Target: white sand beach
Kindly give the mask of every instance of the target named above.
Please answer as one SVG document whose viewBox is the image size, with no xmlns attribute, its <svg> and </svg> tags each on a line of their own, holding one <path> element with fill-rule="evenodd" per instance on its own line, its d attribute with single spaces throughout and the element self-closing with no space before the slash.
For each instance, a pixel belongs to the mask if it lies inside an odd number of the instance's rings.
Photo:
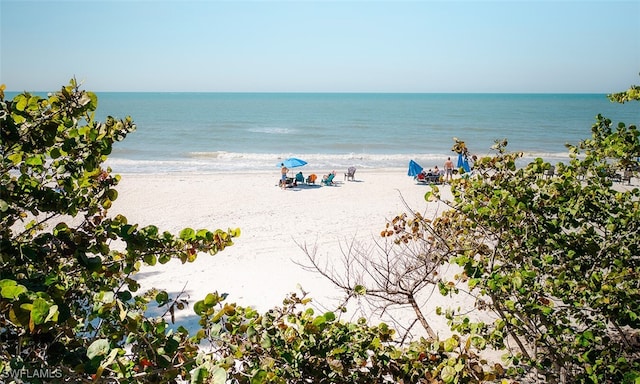
<svg viewBox="0 0 640 384">
<path fill-rule="evenodd" d="M 314 251 L 324 260 L 330 260 L 340 272 L 343 255 L 354 242 L 375 253 L 375 246 L 385 241 L 379 236 L 388 220 L 411 209 L 431 218 L 447 207 L 442 202 L 426 202 L 423 195 L 432 187 L 414 182 L 405 169 L 356 170 L 355 181 L 344 180 L 345 170 L 336 170 L 336 186 L 306 185 L 285 189 L 278 188 L 279 168 L 272 172 L 187 174 L 124 174 L 117 188 L 119 195 L 109 214 L 124 214 L 132 224 L 157 225 L 161 231 L 169 231 L 176 234 L 184 228 L 217 230 L 240 227 L 241 235 L 234 240 L 234 245 L 215 255 L 199 254 L 196 262 L 183 264 L 176 260 L 164 265 L 144 268 L 138 278 L 144 290 L 153 287 L 166 290 L 174 297 L 184 289 L 187 294 L 190 308 L 177 314 L 188 328 L 195 329 L 197 320 L 192 312 L 193 304 L 211 292 L 228 293 L 227 300 L 243 306 L 253 306 L 261 312 L 280 305 L 288 293 L 306 291 L 313 300 L 312 305 L 320 310 L 335 310 L 344 296 L 322 275 L 305 270 L 298 264 L 310 264 L 302 246 Z M 445 319 L 435 314 L 437 307 L 472 310 L 473 300 L 466 296 L 444 297 L 437 292 L 427 293 L 422 298 L 421 305 L 429 323 L 441 337 L 450 333 Z M 410 309 L 401 309 L 387 313 L 404 324 L 414 316 Z M 293 169 L 307 175 L 314 173 L 321 177 L 329 171 L 303 167 Z M 443 184 L 440 188 L 444 200 L 452 199 L 449 186 Z M 344 318 L 353 320 L 364 313 L 351 308 Z M 390 322 L 390 318 L 365 313 L 373 323 L 380 320 Z M 473 317 L 489 315 L 478 311 L 469 313 Z M 617 182 L 615 187 L 624 190 L 627 186 Z"/>
<path fill-rule="evenodd" d="M 320 308 L 334 309 L 340 296 L 328 280 L 318 274 L 306 271 L 295 262 L 309 264 L 301 246 L 317 247 L 318 254 L 333 260 L 341 259 L 346 244 L 356 240 L 373 246 L 388 219 L 407 210 L 405 203 L 414 210 L 433 216 L 441 207 L 438 202 L 425 202 L 424 195 L 431 187 L 417 184 L 405 169 L 357 170 L 354 181 L 343 180 L 344 170 L 336 170 L 336 186 L 304 185 L 284 190 L 277 186 L 279 169 L 272 172 L 249 173 L 179 174 L 124 174 L 117 188 L 119 195 L 109 214 L 123 214 L 132 223 L 157 225 L 160 230 L 176 233 L 185 227 L 214 229 L 241 228 L 241 234 L 233 246 L 214 256 L 200 254 L 194 263 L 181 264 L 177 261 L 144 269 L 139 278 L 144 288 L 154 287 L 164 289 L 174 295 L 185 288 L 191 304 L 213 291 L 229 293 L 228 301 L 265 310 L 281 304 L 288 292 L 299 292 L 300 285 Z M 326 171 L 304 167 L 294 169 L 308 175 L 315 172 L 321 178 Z M 441 304 L 450 301 L 435 293 L 431 299 Z M 450 196 L 449 186 L 442 186 L 443 195 Z M 436 305 L 431 303 L 426 315 L 434 312 Z M 434 324 L 444 325 L 444 319 L 434 320 Z"/>
</svg>

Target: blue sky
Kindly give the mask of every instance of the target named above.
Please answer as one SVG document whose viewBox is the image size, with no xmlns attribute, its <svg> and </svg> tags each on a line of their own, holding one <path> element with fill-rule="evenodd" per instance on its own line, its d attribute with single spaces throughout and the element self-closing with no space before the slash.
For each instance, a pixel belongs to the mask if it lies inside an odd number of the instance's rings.
<svg viewBox="0 0 640 384">
<path fill-rule="evenodd" d="M 624 90 L 640 81 L 640 0 L 622 2 L 606 1 L 332 1 L 59 1 L 0 0 L 0 81 L 13 91 L 54 91 L 74 76 L 83 83 L 83 88 L 94 91 L 203 91 L 226 92 L 579 92 L 607 93 Z"/>
</svg>

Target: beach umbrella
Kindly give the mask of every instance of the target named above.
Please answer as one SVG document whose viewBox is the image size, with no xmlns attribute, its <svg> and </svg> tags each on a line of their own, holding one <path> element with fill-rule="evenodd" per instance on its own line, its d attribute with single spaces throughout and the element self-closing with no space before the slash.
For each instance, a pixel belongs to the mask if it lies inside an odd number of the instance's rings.
<svg viewBox="0 0 640 384">
<path fill-rule="evenodd" d="M 283 163 L 285 167 L 289 168 L 293 168 L 303 166 L 307 164 L 307 162 L 303 160 L 297 158 L 291 157 L 293 158 L 288 158 L 283 161 L 279 162 L 276 166 L 281 167 Z"/>
<path fill-rule="evenodd" d="M 408 176 L 414 177 L 421 173 L 423 169 L 419 164 L 412 160 L 411 159 L 409 163 Z"/>
<path fill-rule="evenodd" d="M 463 168 L 465 172 L 469 173 L 470 171 L 470 167 L 467 158 L 461 154 L 458 155 L 457 168 Z"/>
</svg>

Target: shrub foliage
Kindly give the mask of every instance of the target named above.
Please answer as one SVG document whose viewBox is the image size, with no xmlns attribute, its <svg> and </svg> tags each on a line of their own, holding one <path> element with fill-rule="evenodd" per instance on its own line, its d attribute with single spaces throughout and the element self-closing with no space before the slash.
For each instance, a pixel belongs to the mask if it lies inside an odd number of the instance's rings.
<svg viewBox="0 0 640 384">
<path fill-rule="evenodd" d="M 95 94 L 81 90 L 73 79 L 69 85 L 45 98 L 25 93 L 9 101 L 4 99 L 4 85 L 0 94 L 0 117 L 2 145 L 0 196 L 1 225 L 0 230 L 0 375 L 28 375 L 42 371 L 44 376 L 76 382 L 93 377 L 120 375 L 131 376 L 143 366 L 158 367 L 157 375 L 175 376 L 174 372 L 164 373 L 197 348 L 182 330 L 172 334 L 166 332 L 167 319 L 145 317 L 146 308 L 152 300 L 172 313 L 182 302 L 171 300 L 165 291 L 138 293 L 139 285 L 134 276 L 143 264 L 165 263 L 174 258 L 186 262 L 193 261 L 199 251 L 214 254 L 230 245 L 237 231 L 182 230 L 177 236 L 160 230 L 154 226 L 139 227 L 122 216 L 108 217 L 107 211 L 117 196 L 116 186 L 120 178 L 102 167 L 114 144 L 133 131 L 135 126 L 130 118 L 119 120 L 109 116 L 104 123 L 93 121 L 97 100 Z"/>
<path fill-rule="evenodd" d="M 0 202 L 0 381 L 63 382 L 173 382 L 180 381 L 220 383 L 468 383 L 543 380 L 547 382 L 638 382 L 640 375 L 638 332 L 640 324 L 639 190 L 616 182 L 611 176 L 622 171 L 637 172 L 640 148 L 638 128 L 598 116 L 590 138 L 570 149 L 571 162 L 556 164 L 553 176 L 547 175 L 551 165 L 539 158 L 523 167 L 515 167 L 520 154 L 506 152 L 506 141 L 496 142 L 496 155 L 478 159 L 471 175 L 466 174 L 452 186 L 454 200 L 445 202 L 450 208 L 434 220 L 403 214 L 381 233 L 402 249 L 395 257 L 410 249 L 412 259 L 381 272 L 404 284 L 401 266 L 407 266 L 414 290 L 386 293 L 362 283 L 344 287 L 350 299 L 375 294 L 376 300 L 412 300 L 421 288 L 437 286 L 445 296 L 464 290 L 476 295 L 476 309 L 493 312 L 492 321 L 477 322 L 455 309 L 443 310 L 455 334 L 441 341 L 437 337 L 404 339 L 386 324 L 370 325 L 363 319 L 353 323 L 340 320 L 340 311 L 316 314 L 306 296 L 288 295 L 281 306 L 263 313 L 225 301 L 227 296 L 212 292 L 192 306 L 201 328 L 192 334 L 174 321 L 176 312 L 186 308 L 187 301 L 156 288 L 141 292 L 136 276 L 142 267 L 171 261 L 192 262 L 202 253 L 215 254 L 233 243 L 240 230 L 183 229 L 177 235 L 129 222 L 124 216 L 109 214 L 120 178 L 103 165 L 114 144 L 136 129 L 131 118 L 94 121 L 97 97 L 72 82 L 46 97 L 24 93 L 5 101 L 3 85 L 0 89 L 1 170 Z M 462 268 L 453 282 L 436 273 L 435 266 L 452 264 Z M 488 347 L 506 353 L 503 364 L 483 360 L 480 353 Z M 618 102 L 637 100 L 637 87 L 611 96 Z M 413 305 L 421 325 L 430 327 L 420 308 Z M 440 198 L 437 187 L 425 196 L 428 202 Z M 152 306 L 164 310 L 161 316 L 150 315 Z M 418 241 L 428 247 L 406 247 Z"/>
<path fill-rule="evenodd" d="M 635 125 L 615 124 L 598 114 L 589 138 L 575 146 L 569 145 L 570 161 L 553 165 L 539 158 L 523 166 L 515 166 L 523 154 L 506 152 L 506 140 L 496 140 L 495 155 L 477 159 L 472 176 L 465 175 L 452 185 L 453 201 L 446 201 L 450 208 L 432 222 L 416 213 L 411 221 L 399 216 L 394 222 L 403 224 L 393 232 L 401 244 L 428 239 L 430 252 L 439 255 L 453 255 L 447 262 L 463 268 L 453 281 L 443 280 L 437 282 L 442 293 L 454 295 L 464 290 L 475 296 L 475 309 L 487 312 L 486 322 L 471 321 L 466 308 L 445 311 L 453 331 L 472 337 L 482 345 L 505 352 L 504 359 L 509 363 L 508 376 L 515 380 L 538 381 L 553 383 L 636 383 L 640 381 L 640 231 L 640 190 L 631 185 L 631 179 L 638 176 L 640 155 L 640 133 Z M 639 100 L 636 86 L 626 92 L 610 95 L 611 101 L 626 102 Z M 435 188 L 424 196 L 429 201 L 440 198 L 439 189 Z M 623 184 L 624 173 L 631 177 Z"/>
<path fill-rule="evenodd" d="M 507 139 L 495 140 L 495 154 L 477 159 L 471 174 L 466 173 L 452 183 L 452 201 L 443 200 L 438 186 L 433 186 L 424 196 L 428 202 L 448 207 L 434 219 L 417 212 L 402 213 L 388 223 L 382 232 L 376 255 L 366 247 L 344 255 L 344 269 L 338 269 L 308 252 L 310 268 L 318 271 L 346 293 L 346 301 L 365 299 L 380 312 L 399 306 L 411 308 L 416 317 L 398 325 L 408 331 L 416 324 L 422 325 L 426 333 L 434 335 L 424 314 L 425 308 L 415 305 L 419 298 L 427 300 L 434 288 L 448 296 L 467 295 L 469 306 L 461 308 L 438 308 L 437 312 L 447 317 L 451 329 L 480 350 L 501 351 L 506 369 L 497 364 L 494 369 L 514 381 L 561 383 L 640 383 L 640 236 L 640 190 L 630 183 L 638 177 L 640 153 L 639 131 L 635 125 L 615 124 L 598 114 L 589 138 L 574 146 L 568 145 L 570 156 L 568 163 L 551 164 L 540 158 L 520 166 L 522 154 L 507 152 Z M 638 86 L 610 96 L 611 102 L 639 101 Z M 453 151 L 467 157 L 469 150 L 464 142 L 454 138 Z M 451 273 L 453 265 L 460 268 L 455 275 Z"/>
</svg>

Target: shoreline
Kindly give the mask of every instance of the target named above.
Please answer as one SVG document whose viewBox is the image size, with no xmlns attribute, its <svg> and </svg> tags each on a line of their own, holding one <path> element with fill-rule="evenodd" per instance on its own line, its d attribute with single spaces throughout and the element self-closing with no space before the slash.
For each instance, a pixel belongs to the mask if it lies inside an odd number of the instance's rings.
<svg viewBox="0 0 640 384">
<path fill-rule="evenodd" d="M 269 154 L 214 152 L 209 156 L 192 156 L 187 154 L 166 158 L 149 157 L 145 159 L 134 159 L 113 155 L 104 163 L 116 173 L 137 175 L 152 174 L 206 174 L 229 173 L 268 173 L 278 169 L 277 164 L 289 157 L 298 157 L 308 162 L 307 166 L 303 167 L 303 172 L 307 175 L 309 169 L 316 173 L 321 172 L 327 172 L 334 169 L 338 172 L 346 170 L 349 166 L 356 166 L 359 171 L 367 172 L 407 170 L 410 160 L 414 160 L 422 166 L 427 168 L 435 166 L 441 167 L 449 156 L 455 161 L 457 154 L 452 152 L 448 146 L 439 152 L 371 154 L 319 154 L 291 153 Z M 517 160 L 517 164 L 523 166 L 539 158 L 551 163 L 566 163 L 570 161 L 569 151 L 559 153 L 537 152 L 522 152 L 522 157 Z M 495 155 L 489 148 L 474 148 L 472 152 L 479 157 Z"/>
</svg>

